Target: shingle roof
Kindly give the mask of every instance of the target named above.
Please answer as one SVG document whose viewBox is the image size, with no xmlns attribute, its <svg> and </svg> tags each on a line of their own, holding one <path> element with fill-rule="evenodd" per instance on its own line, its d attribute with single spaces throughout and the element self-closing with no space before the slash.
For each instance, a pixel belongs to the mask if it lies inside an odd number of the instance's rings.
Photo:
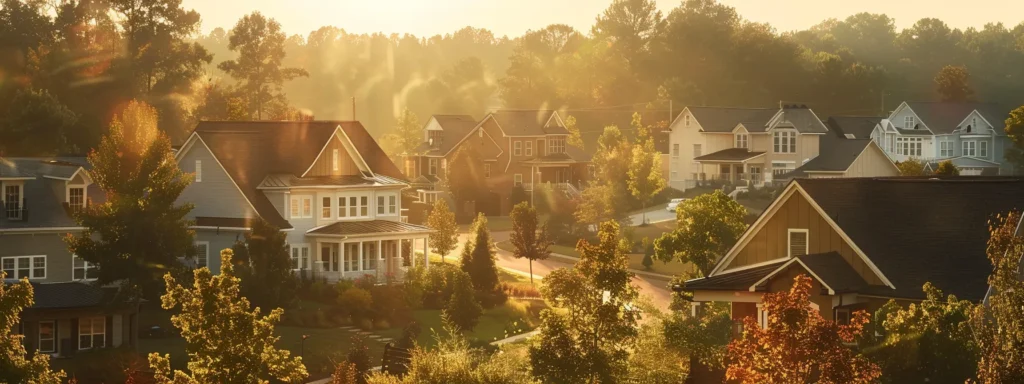
<svg viewBox="0 0 1024 384">
<path fill-rule="evenodd" d="M 300 186 L 360 186 L 401 185 L 405 183 L 382 175 L 367 176 L 351 175 L 331 176 L 295 177 L 297 176 L 282 174 L 270 174 L 257 186 L 258 189 L 281 188 Z"/>
<path fill-rule="evenodd" d="M 742 161 L 754 158 L 766 153 L 762 151 L 751 151 L 745 148 L 729 148 L 694 158 L 695 161 Z"/>
<path fill-rule="evenodd" d="M 83 157 L 65 157 L 43 158 L 10 157 L 0 159 L 0 177 L 9 177 L 28 178 L 24 183 L 23 197 L 26 211 L 24 220 L 11 221 L 0 217 L 0 229 L 15 228 L 35 228 L 78 227 L 66 208 L 64 198 L 58 195 L 57 190 L 63 190 L 64 181 L 51 179 L 44 176 L 66 179 L 71 177 L 80 169 L 90 169 L 87 159 Z M 94 183 L 87 188 L 86 195 L 91 204 L 99 204 L 105 202 L 105 193 Z"/>
<path fill-rule="evenodd" d="M 827 133 L 829 131 L 825 124 L 817 117 L 811 109 L 803 107 L 798 108 L 783 108 L 781 118 L 777 126 L 783 126 L 790 125 L 798 131 L 802 133 Z"/>
<path fill-rule="evenodd" d="M 837 293 L 852 292 L 856 292 L 868 286 L 867 282 L 858 274 L 854 268 L 847 263 L 839 253 L 833 251 L 828 253 L 811 255 L 804 255 L 796 257 L 809 269 Z"/>
<path fill-rule="evenodd" d="M 237 228 L 251 228 L 256 220 L 253 218 L 235 218 L 213 217 L 195 217 L 195 226 L 206 227 Z"/>
<path fill-rule="evenodd" d="M 423 151 L 426 155 L 441 156 L 447 155 L 454 147 L 456 143 L 462 140 L 477 124 L 477 120 L 469 115 L 440 115 L 436 114 L 431 117 L 436 120 L 442 129 L 442 140 L 437 147 L 431 148 L 430 144 L 425 142 L 419 146 L 418 150 Z"/>
<path fill-rule="evenodd" d="M 1024 178 L 996 177 L 931 177 L 927 178 L 887 178 L 799 179 L 795 180 L 851 239 L 895 286 L 895 297 L 919 299 L 924 297 L 921 288 L 925 282 L 931 282 L 944 291 L 964 299 L 980 301 L 984 296 L 991 267 L 985 253 L 988 236 L 988 221 L 993 215 L 1024 207 Z"/>
<path fill-rule="evenodd" d="M 824 136 L 821 142 L 820 154 L 806 163 L 797 168 L 793 171 L 783 176 L 783 179 L 798 177 L 806 177 L 809 172 L 832 172 L 846 171 L 872 141 L 869 139 L 853 139 L 831 138 L 825 139 Z"/>
<path fill-rule="evenodd" d="M 425 234 L 433 231 L 429 228 L 424 226 L 395 221 L 383 220 L 373 220 L 369 221 L 354 221 L 336 222 L 332 224 L 312 229 L 306 232 L 310 235 L 333 235 L 337 236 L 362 235 L 389 233 L 402 233 L 406 234 L 423 233 Z"/>
<path fill-rule="evenodd" d="M 339 126 L 374 173 L 405 181 L 404 177 L 362 125 L 357 121 L 204 121 L 199 123 L 195 131 L 203 140 L 262 217 L 273 225 L 282 228 L 291 228 L 290 224 L 280 215 L 265 195 L 257 190 L 257 186 L 270 174 L 286 174 L 301 176 L 312 164 Z"/>
<path fill-rule="evenodd" d="M 30 309 L 60 309 L 94 307 L 109 304 L 116 295 L 117 288 L 103 288 L 87 282 L 63 282 L 59 283 L 33 283 L 34 299 L 34 304 Z"/>
<path fill-rule="evenodd" d="M 744 291 L 785 263 L 788 260 L 780 260 L 777 262 L 766 265 L 739 271 L 715 275 L 710 277 L 686 281 L 684 285 L 684 289 L 689 290 L 722 290 L 733 291 L 735 290 Z"/>
<path fill-rule="evenodd" d="M 749 131 L 756 132 L 763 132 L 765 124 L 779 111 L 775 108 L 745 108 L 723 107 L 709 107 L 691 106 L 687 108 L 705 132 L 731 132 L 738 124 L 743 123 Z"/>
<path fill-rule="evenodd" d="M 931 131 L 937 134 L 945 134 L 952 133 L 963 120 L 975 110 L 998 130 L 1002 129 L 1009 110 L 993 103 L 965 102 L 929 102 L 914 101 L 905 103 L 912 110 Z"/>
<path fill-rule="evenodd" d="M 874 129 L 881 121 L 884 117 L 866 116 L 832 116 L 827 120 L 826 124 L 830 130 L 839 136 L 845 138 L 844 134 L 850 134 L 857 139 L 869 139 L 871 133 Z"/>
<path fill-rule="evenodd" d="M 536 136 L 548 134 L 566 134 L 567 132 L 564 127 L 546 127 L 544 126 L 555 112 L 554 110 L 498 110 L 491 113 L 492 116 L 507 136 Z"/>
<path fill-rule="evenodd" d="M 934 160 L 926 163 L 926 169 L 936 170 L 940 162 L 948 160 L 952 162 L 958 168 L 964 167 L 975 168 L 998 168 L 1000 164 L 984 160 L 966 156 L 962 156 L 953 158 Z"/>
</svg>

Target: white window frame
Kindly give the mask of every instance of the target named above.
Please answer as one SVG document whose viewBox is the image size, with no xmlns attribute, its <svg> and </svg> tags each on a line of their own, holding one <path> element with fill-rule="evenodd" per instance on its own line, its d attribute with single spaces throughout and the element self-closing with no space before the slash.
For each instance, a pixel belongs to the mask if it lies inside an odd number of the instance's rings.
<svg viewBox="0 0 1024 384">
<path fill-rule="evenodd" d="M 527 156 L 532 156 L 533 154 L 533 141 L 531 140 L 526 140 L 524 144 L 524 155 Z"/>
<path fill-rule="evenodd" d="M 978 143 L 978 157 L 985 158 L 989 157 L 988 156 L 988 141 L 984 140 L 979 140 Z"/>
<path fill-rule="evenodd" d="M 693 144 L 693 156 L 694 158 L 702 156 L 702 144 Z"/>
<path fill-rule="evenodd" d="M 336 217 L 340 220 L 340 219 L 348 217 L 348 197 L 345 195 L 341 195 L 336 197 L 337 203 L 337 213 Z"/>
<path fill-rule="evenodd" d="M 514 187 L 522 186 L 523 182 L 522 178 L 522 174 L 514 174 Z"/>
<path fill-rule="evenodd" d="M 57 331 L 56 326 L 56 321 L 52 320 L 43 320 L 38 322 L 37 336 L 38 348 L 39 352 L 44 353 L 52 353 L 56 352 L 57 347 L 56 342 L 56 335 Z M 42 331 L 42 324 L 49 323 L 51 331 L 50 338 L 45 340 L 48 340 L 50 343 L 50 349 L 42 349 L 42 345 L 44 340 Z"/>
<path fill-rule="evenodd" d="M 773 134 L 773 149 L 775 153 L 792 154 L 797 153 L 797 131 L 785 130 L 783 131 L 775 131 Z"/>
<path fill-rule="evenodd" d="M 23 220 L 25 196 L 24 185 L 21 183 L 6 183 L 2 184 L 2 190 L 0 190 L 0 200 L 4 201 L 3 214 L 7 219 L 14 220 Z M 12 203 L 8 198 L 8 188 L 12 188 L 17 190 L 15 201 Z M 10 209 L 7 207 L 14 207 L 14 209 Z"/>
<path fill-rule="evenodd" d="M 391 194 L 387 196 L 388 198 L 388 204 L 387 215 L 391 216 L 392 215 L 396 215 L 399 213 L 399 209 L 398 196 L 394 194 Z"/>
<path fill-rule="evenodd" d="M 332 150 L 332 170 L 336 172 L 340 170 L 340 153 L 339 149 L 336 148 Z"/>
<path fill-rule="evenodd" d="M 197 182 L 202 182 L 202 160 L 195 160 L 195 174 L 194 181 Z"/>
<path fill-rule="evenodd" d="M 4 267 L 4 265 L 7 260 L 11 260 L 13 263 L 13 275 L 8 273 L 5 279 L 16 280 L 26 277 L 30 280 L 41 280 L 47 278 L 47 259 L 46 255 L 25 255 L 21 256 L 10 256 L 0 257 L 0 271 L 5 271 L 9 269 Z M 43 265 L 42 270 L 43 272 L 41 276 L 35 274 L 37 268 L 34 263 L 41 258 Z M 18 268 L 21 259 L 28 259 L 28 265 L 27 269 Z M 27 272 L 23 276 L 20 272 L 24 270 Z"/>
<path fill-rule="evenodd" d="M 785 174 L 790 172 L 795 169 L 794 164 L 790 163 L 780 162 L 772 162 L 772 176 L 781 176 Z"/>
<path fill-rule="evenodd" d="M 916 118 L 913 116 L 905 116 L 904 119 L 904 129 L 913 129 L 916 124 Z"/>
<path fill-rule="evenodd" d="M 962 155 L 964 156 L 975 157 L 977 154 L 977 145 L 975 140 L 962 141 Z"/>
<path fill-rule="evenodd" d="M 436 176 L 437 175 L 438 167 L 439 167 L 438 160 L 437 158 L 428 158 L 428 175 Z"/>
<path fill-rule="evenodd" d="M 210 248 L 209 241 L 195 241 L 193 245 L 195 246 L 197 252 L 195 258 L 195 266 L 198 270 L 198 268 L 208 267 L 209 263 L 209 258 Z M 200 245 L 205 248 L 205 252 L 202 254 L 200 254 L 199 249 Z"/>
<path fill-rule="evenodd" d="M 367 218 L 371 216 L 371 212 L 376 212 L 375 210 L 371 211 L 370 206 L 371 204 L 370 195 L 367 191 L 366 193 L 347 193 L 338 195 L 339 203 L 339 209 L 347 209 L 345 213 L 339 212 L 338 218 L 352 219 Z M 345 204 L 341 204 L 340 199 L 346 199 Z"/>
<path fill-rule="evenodd" d="M 379 266 L 378 260 L 380 256 L 381 252 L 376 241 L 365 241 L 360 243 L 360 260 L 359 264 L 361 271 L 375 271 Z M 371 255 L 367 250 L 368 246 L 373 248 L 375 252 Z M 372 269 L 369 264 L 373 264 Z"/>
<path fill-rule="evenodd" d="M 77 210 L 85 208 L 88 204 L 87 199 L 87 186 L 83 184 L 69 184 L 66 188 L 66 203 L 68 203 L 68 207 L 73 210 Z M 72 190 L 81 190 L 81 200 L 80 205 L 77 205 L 72 202 Z"/>
<path fill-rule="evenodd" d="M 360 271 L 361 242 L 346 242 L 341 245 L 340 249 L 341 255 L 339 256 L 341 264 L 341 268 L 342 272 L 356 272 Z M 351 246 L 355 252 L 349 252 Z"/>
<path fill-rule="evenodd" d="M 566 149 L 566 141 L 564 137 L 552 137 L 547 140 L 548 146 L 548 154 L 556 154 L 565 153 Z"/>
<path fill-rule="evenodd" d="M 321 206 L 320 205 L 321 213 L 321 219 L 332 219 L 335 211 L 332 205 L 333 196 L 321 196 L 320 200 Z"/>
<path fill-rule="evenodd" d="M 684 117 L 684 125 L 685 127 L 689 127 L 691 122 L 691 119 L 689 114 L 685 114 Z"/>
<path fill-rule="evenodd" d="M 311 269 L 310 263 L 311 249 L 309 243 L 298 243 L 289 245 L 289 257 L 295 268 L 292 268 L 293 271 L 306 270 Z"/>
<path fill-rule="evenodd" d="M 307 218 L 312 218 L 313 195 L 292 195 L 290 198 L 290 217 L 294 219 Z"/>
<path fill-rule="evenodd" d="M 72 281 L 92 281 L 97 279 L 95 278 L 89 278 L 89 271 L 98 269 L 99 267 L 73 254 L 72 257 Z M 80 270 L 82 271 L 82 278 L 76 278 L 74 273 Z M 80 268 L 77 263 L 80 259 L 82 265 Z"/>
<path fill-rule="evenodd" d="M 837 324 L 842 325 L 849 325 L 851 318 L 850 308 L 835 308 L 834 318 Z M 845 323 L 840 321 L 840 314 L 845 314 Z"/>
<path fill-rule="evenodd" d="M 517 140 L 513 142 L 513 149 L 514 147 L 513 154 L 515 156 L 521 156 L 522 154 L 522 142 L 518 140 Z"/>
<path fill-rule="evenodd" d="M 376 215 L 381 216 L 386 215 L 386 210 L 387 200 L 385 194 L 376 194 Z"/>
<path fill-rule="evenodd" d="M 809 230 L 807 229 L 789 228 L 787 232 L 787 253 L 789 257 L 794 257 L 800 255 L 792 255 L 792 235 L 795 233 L 803 233 L 805 237 L 805 249 L 803 255 L 809 254 L 809 245 L 810 239 L 809 234 Z"/>
<path fill-rule="evenodd" d="M 97 317 L 91 317 L 79 318 L 78 331 L 78 350 L 86 350 L 96 348 L 102 348 L 106 347 L 106 318 L 102 316 Z M 89 346 L 83 346 L 82 340 L 82 336 L 90 336 L 89 342 Z M 89 329 L 88 333 L 82 333 L 82 327 L 85 323 L 89 324 Z M 96 346 L 95 340 L 96 336 L 100 336 L 101 344 Z M 98 319 L 100 332 L 97 333 L 95 326 Z"/>
<path fill-rule="evenodd" d="M 954 148 L 953 142 L 949 141 L 940 141 L 939 145 L 940 157 L 944 158 L 953 157 L 954 153 Z"/>
<path fill-rule="evenodd" d="M 672 157 L 674 158 L 678 158 L 679 156 L 679 144 L 677 143 L 675 144 L 673 144 L 672 153 Z"/>
<path fill-rule="evenodd" d="M 746 134 L 736 134 L 735 137 L 734 144 L 736 148 L 743 148 L 748 149 L 748 135 Z"/>
</svg>

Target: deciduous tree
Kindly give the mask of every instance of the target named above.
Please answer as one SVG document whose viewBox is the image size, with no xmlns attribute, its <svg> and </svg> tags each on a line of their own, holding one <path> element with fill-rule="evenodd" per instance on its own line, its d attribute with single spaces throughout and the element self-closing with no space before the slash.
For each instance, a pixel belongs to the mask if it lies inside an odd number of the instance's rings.
<svg viewBox="0 0 1024 384">
<path fill-rule="evenodd" d="M 1024 167 L 1024 105 L 1011 111 L 1009 116 L 1005 121 L 1005 132 L 1013 144 L 1013 148 L 1007 150 L 1006 159 L 1018 167 Z"/>
<path fill-rule="evenodd" d="M 16 333 L 14 327 L 21 322 L 21 313 L 24 309 L 32 306 L 34 302 L 34 290 L 26 278 L 14 284 L 5 283 L 6 274 L 0 270 L 0 382 L 9 383 L 62 384 L 65 375 L 63 371 L 51 372 L 49 364 L 49 355 L 42 353 L 36 353 L 29 359 L 23 343 L 24 335 Z"/>
<path fill-rule="evenodd" d="M 731 308 L 728 303 L 702 303 L 697 316 L 685 316 L 677 311 L 664 321 L 664 336 L 668 344 L 676 350 L 706 366 L 719 369 L 724 367 L 728 344 L 732 339 L 733 328 L 734 324 L 730 316 Z"/>
<path fill-rule="evenodd" d="M 723 256 L 735 243 L 746 228 L 745 218 L 747 209 L 719 190 L 703 195 L 681 202 L 677 209 L 677 227 L 674 231 L 664 234 L 655 241 L 655 258 L 662 261 L 671 261 L 676 260 L 694 264 L 699 277 L 707 276 L 718 259 Z"/>
<path fill-rule="evenodd" d="M 575 117 L 571 115 L 569 115 L 564 122 L 565 127 L 569 133 L 566 141 L 568 145 L 570 145 L 580 149 L 584 149 L 584 143 L 582 139 L 581 133 L 577 125 L 577 121 Z"/>
<path fill-rule="evenodd" d="M 512 225 L 512 232 L 510 235 L 510 241 L 514 248 L 513 255 L 517 258 L 525 258 L 529 260 L 531 285 L 533 283 L 532 262 L 535 260 L 542 260 L 547 258 L 551 254 L 549 247 L 552 243 L 548 237 L 547 228 L 540 228 L 538 231 L 538 221 L 536 209 L 524 202 L 516 205 L 510 214 Z"/>
<path fill-rule="evenodd" d="M 285 43 L 286 37 L 277 20 L 267 18 L 257 11 L 241 18 L 230 31 L 229 44 L 230 50 L 238 52 L 238 59 L 224 61 L 217 67 L 236 79 L 249 105 L 250 116 L 255 116 L 257 120 L 262 119 L 270 104 L 276 102 L 286 104 L 282 88 L 285 82 L 298 77 L 308 76 L 306 70 L 300 68 L 284 67 L 282 63 L 285 56 Z"/>
<path fill-rule="evenodd" d="M 957 169 L 951 160 L 946 160 L 939 163 L 935 172 L 936 175 L 951 176 L 958 176 L 960 173 L 958 167 Z"/>
<path fill-rule="evenodd" d="M 924 162 L 916 158 L 912 157 L 902 161 L 896 163 L 897 167 L 899 170 L 901 176 L 922 176 L 926 175 L 924 168 Z"/>
<path fill-rule="evenodd" d="M 454 213 L 449 210 L 447 203 L 444 199 L 437 199 L 427 219 L 427 226 L 435 232 L 428 236 L 429 243 L 433 251 L 441 255 L 443 264 L 446 255 L 456 248 L 458 240 L 458 225 L 456 222 Z"/>
<path fill-rule="evenodd" d="M 26 90 L 17 91 L 0 123 L 0 148 L 6 156 L 52 156 L 76 151 L 68 138 L 70 131 L 78 120 L 78 115 L 64 105 L 46 90 Z"/>
<path fill-rule="evenodd" d="M 301 357 L 291 357 L 289 351 L 278 349 L 273 345 L 280 339 L 274 333 L 274 327 L 283 313 L 283 309 L 277 308 L 262 316 L 259 309 L 250 309 L 249 301 L 240 295 L 239 278 L 235 275 L 232 263 L 232 250 L 226 249 L 221 252 L 222 269 L 220 274 L 215 276 L 205 267 L 194 271 L 194 282 L 192 287 L 181 286 L 170 273 L 164 276 L 168 292 L 161 297 L 162 309 L 178 311 L 171 318 L 172 324 L 181 331 L 181 336 L 185 339 L 189 373 L 170 370 L 170 355 L 149 354 L 149 358 L 157 382 L 170 384 L 203 383 L 269 383 L 271 379 L 292 383 L 302 382 L 308 376 Z"/>
<path fill-rule="evenodd" d="M 961 102 L 972 101 L 974 98 L 974 91 L 969 83 L 970 74 L 965 66 L 959 66 L 947 65 L 940 70 L 935 77 L 934 81 L 936 85 L 936 89 L 942 101 L 955 102 Z"/>
<path fill-rule="evenodd" d="M 634 198 L 640 202 L 643 210 L 643 223 L 646 223 L 646 206 L 654 197 L 666 187 L 666 181 L 662 175 L 661 162 L 661 154 L 655 147 L 652 131 L 653 127 L 643 125 L 640 113 L 633 113 L 631 126 L 637 134 L 632 149 L 627 175 L 627 181 L 630 192 Z"/>
<path fill-rule="evenodd" d="M 576 217 L 579 222 L 590 224 L 611 220 L 616 220 L 622 222 L 628 220 L 631 194 L 626 177 L 632 157 L 632 146 L 616 126 L 610 126 L 605 128 L 598 141 L 598 147 L 593 159 L 596 176 L 582 192 L 582 197 L 577 208 Z"/>
<path fill-rule="evenodd" d="M 816 309 L 810 308 L 811 279 L 805 275 L 798 275 L 789 291 L 766 294 L 762 299 L 762 308 L 767 312 L 767 327 L 763 329 L 753 317 L 745 317 L 743 337 L 730 343 L 728 350 L 726 378 L 742 383 L 872 383 L 879 378 L 881 372 L 877 366 L 844 344 L 856 341 L 870 317 L 864 310 L 853 313 L 849 326 L 823 319 Z"/>
<path fill-rule="evenodd" d="M 1024 382 L 1024 282 L 1020 278 L 1021 255 L 1024 254 L 1024 237 L 1017 235 L 1017 227 L 1021 220 L 1021 212 L 1013 211 L 998 216 L 989 223 L 990 237 L 986 250 L 989 259 L 993 266 L 993 270 L 988 279 L 990 289 L 986 305 L 975 307 L 971 320 L 974 337 L 981 355 L 978 365 L 977 379 L 982 383 L 1007 383 Z"/>
<path fill-rule="evenodd" d="M 424 130 L 416 114 L 412 112 L 409 108 L 404 108 L 397 120 L 395 133 L 398 135 L 401 151 L 408 155 L 412 155 L 416 154 L 418 147 L 424 143 Z"/>
</svg>

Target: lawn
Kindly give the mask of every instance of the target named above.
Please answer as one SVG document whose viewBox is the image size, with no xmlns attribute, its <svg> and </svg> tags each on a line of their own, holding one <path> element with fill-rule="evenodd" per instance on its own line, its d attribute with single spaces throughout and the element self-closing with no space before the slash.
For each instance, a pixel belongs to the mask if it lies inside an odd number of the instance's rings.
<svg viewBox="0 0 1024 384">
<path fill-rule="evenodd" d="M 542 300 L 523 300 L 511 299 L 503 305 L 484 311 L 476 327 L 466 335 L 470 341 L 489 342 L 531 331 L 539 324 L 539 313 L 548 306 Z M 442 323 L 441 310 L 423 309 L 414 312 L 414 319 L 420 324 L 422 331 L 418 340 L 419 345 L 431 348 L 437 345 L 437 336 L 447 336 Z M 401 336 L 402 329 L 389 329 L 378 333 L 396 339 Z"/>
</svg>

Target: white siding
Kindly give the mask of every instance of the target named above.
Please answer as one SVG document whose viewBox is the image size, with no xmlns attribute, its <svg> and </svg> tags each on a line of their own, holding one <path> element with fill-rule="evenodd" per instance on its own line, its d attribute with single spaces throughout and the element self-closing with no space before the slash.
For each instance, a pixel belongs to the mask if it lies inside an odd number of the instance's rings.
<svg viewBox="0 0 1024 384">
<path fill-rule="evenodd" d="M 699 165 L 694 162 L 694 144 L 702 145 L 702 154 L 712 153 L 707 147 L 704 135 L 699 132 L 701 126 L 686 109 L 682 114 L 673 122 L 670 135 L 670 149 L 677 143 L 679 147 L 679 157 L 669 157 L 669 165 L 670 173 L 675 170 L 676 178 L 669 180 L 669 186 L 679 190 L 684 190 L 693 186 L 693 174 L 701 171 Z M 685 124 L 689 115 L 689 126 Z"/>
</svg>

